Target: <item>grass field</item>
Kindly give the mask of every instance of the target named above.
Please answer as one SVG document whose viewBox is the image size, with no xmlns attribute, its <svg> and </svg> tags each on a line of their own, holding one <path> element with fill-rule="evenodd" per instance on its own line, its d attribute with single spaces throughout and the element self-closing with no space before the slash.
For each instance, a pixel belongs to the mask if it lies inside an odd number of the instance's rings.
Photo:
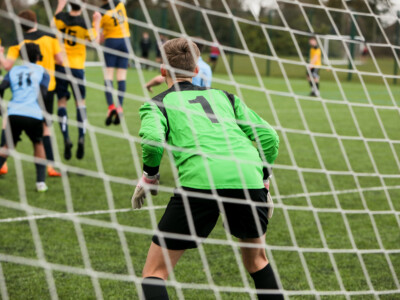
<svg viewBox="0 0 400 300">
<path fill-rule="evenodd" d="M 356 78 L 351 82 L 342 81 L 343 94 L 332 78 L 332 73 L 322 72 L 321 93 L 325 103 L 306 97 L 310 89 L 304 79 L 290 74 L 290 88 L 280 76 L 262 78 L 269 94 L 249 88 L 260 86 L 252 74 L 235 75 L 235 80 L 244 86 L 239 90 L 248 105 L 276 127 L 281 139 L 280 152 L 274 172 L 272 193 L 278 206 L 268 228 L 267 239 L 269 257 L 275 264 L 284 288 L 290 291 L 311 290 L 301 260 L 306 263 L 315 291 L 340 291 L 340 286 L 332 264 L 333 258 L 346 291 L 367 292 L 351 299 L 373 299 L 373 291 L 390 291 L 380 299 L 400 299 L 400 292 L 392 275 L 392 270 L 400 279 L 400 234 L 398 220 L 400 212 L 400 172 L 392 151 L 400 158 L 400 85 L 389 86 L 396 102 L 394 104 L 385 85 L 379 82 L 367 82 L 367 92 Z M 120 126 L 104 127 L 106 105 L 103 92 L 88 86 L 87 108 L 90 125 L 85 158 L 82 162 L 74 158 L 69 163 L 60 158 L 63 147 L 58 125 L 54 126 L 60 153 L 56 155 L 58 164 L 63 171 L 70 170 L 62 179 L 48 178 L 49 192 L 40 195 L 34 191 L 34 166 L 30 161 L 8 159 L 9 173 L 0 179 L 0 264 L 10 299 L 50 299 L 45 271 L 39 260 L 29 221 L 4 222 L 4 219 L 27 216 L 21 201 L 25 199 L 35 214 L 75 212 L 89 212 L 103 210 L 129 208 L 139 165 L 135 165 L 131 147 L 136 147 L 140 157 L 139 143 L 134 145 L 122 137 L 123 130 Z M 148 249 L 153 221 L 149 210 L 83 216 L 78 223 L 67 217 L 38 219 L 34 222 L 37 226 L 45 259 L 51 266 L 59 299 L 91 299 L 96 297 L 90 275 L 79 274 L 85 265 L 77 233 L 81 230 L 93 270 L 98 272 L 98 282 L 105 299 L 138 299 L 136 287 L 132 282 L 116 280 L 129 274 L 118 229 L 111 221 L 116 218 L 121 227 L 127 229 L 124 233 L 135 275 L 140 277 Z M 212 241 L 203 245 L 214 283 L 218 286 L 244 287 L 231 246 L 213 243 L 217 240 L 227 240 L 220 220 L 211 235 Z M 177 266 L 175 273 L 177 281 L 185 283 L 207 284 L 207 278 L 197 250 L 187 252 Z M 126 133 L 137 138 L 139 128 L 138 109 L 142 102 L 127 98 L 124 107 L 127 129 Z M 136 70 L 130 70 L 128 78 L 128 92 L 138 97 L 144 96 Z M 216 299 L 212 290 L 182 289 L 185 299 Z M 161 170 L 162 186 L 174 187 L 171 167 L 165 154 Z M 87 68 L 87 80 L 102 85 L 102 74 L 100 68 Z M 213 86 L 237 93 L 234 87 L 219 81 L 230 79 L 222 73 L 215 74 L 216 82 Z M 221 292 L 222 299 L 250 299 L 246 293 Z M 18 146 L 18 152 L 31 155 L 31 146 L 26 136 Z M 163 193 L 152 199 L 155 206 L 167 204 L 170 194 Z M 70 119 L 75 120 L 74 102 L 69 102 Z M 73 141 L 77 140 L 77 129 L 71 126 L 70 131 Z M 290 297 L 294 299 L 315 299 L 310 291 L 310 295 Z M 177 299 L 176 289 L 169 287 L 171 299 Z M 321 297 L 325 299 L 346 299 L 340 295 Z M 149 79 L 157 73 L 146 71 L 145 80 Z M 364 276 L 360 261 L 364 263 L 369 277 Z M 155 211 L 157 219 L 161 217 L 163 210 L 159 209 Z M 247 62 L 241 61 L 234 66 L 237 70 Z M 17 181 L 18 176 L 24 176 L 24 181 Z M 160 92 L 165 87 L 158 87 L 155 92 Z M 81 176 L 82 171 L 93 176 Z M 341 152 L 339 139 L 346 155 Z M 0 289 L 4 288 L 0 275 Z M 23 167 L 17 173 L 19 162 Z"/>
</svg>

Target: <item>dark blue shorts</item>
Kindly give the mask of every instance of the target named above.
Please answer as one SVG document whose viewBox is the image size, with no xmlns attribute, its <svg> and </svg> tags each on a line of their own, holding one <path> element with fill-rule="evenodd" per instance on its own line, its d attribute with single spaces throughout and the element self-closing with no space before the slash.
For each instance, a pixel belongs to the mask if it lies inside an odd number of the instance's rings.
<svg viewBox="0 0 400 300">
<path fill-rule="evenodd" d="M 104 54 L 105 62 L 107 67 L 126 69 L 128 68 L 128 56 L 129 52 L 127 42 L 125 38 L 109 38 L 105 40 L 105 45 Z M 114 53 L 116 52 L 122 52 L 121 55 Z"/>
<path fill-rule="evenodd" d="M 69 69 L 71 72 L 72 77 L 73 75 L 74 80 L 69 80 L 65 77 L 70 75 L 63 66 L 56 65 L 56 92 L 58 99 L 65 98 L 69 99 L 71 95 L 68 89 L 70 84 L 72 89 L 75 100 L 85 99 L 86 95 L 86 89 L 83 83 L 85 80 L 85 73 L 84 69 Z"/>
</svg>

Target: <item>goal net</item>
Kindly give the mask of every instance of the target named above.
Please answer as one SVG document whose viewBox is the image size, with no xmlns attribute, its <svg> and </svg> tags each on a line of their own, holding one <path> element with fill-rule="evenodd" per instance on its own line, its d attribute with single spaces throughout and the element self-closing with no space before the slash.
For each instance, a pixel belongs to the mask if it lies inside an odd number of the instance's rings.
<svg viewBox="0 0 400 300">
<path fill-rule="evenodd" d="M 85 158 L 81 160 L 63 158 L 63 138 L 59 129 L 57 113 L 47 117 L 53 120 L 51 129 L 56 168 L 62 172 L 62 178 L 47 178 L 48 191 L 42 195 L 34 191 L 35 175 L 33 151 L 28 137 L 24 135 L 16 148 L 8 151 L 8 173 L 0 176 L 0 294 L 3 299 L 85 299 L 142 299 L 141 276 L 151 238 L 170 198 L 179 182 L 172 154 L 176 149 L 164 144 L 165 151 L 160 170 L 161 179 L 159 196 L 147 195 L 144 208 L 132 211 L 130 201 L 135 187 L 142 174 L 142 168 L 139 107 L 166 89 L 165 85 L 154 87 L 153 93 L 147 90 L 146 83 L 160 72 L 155 49 L 163 38 L 190 37 L 204 44 L 203 59 L 213 67 L 212 87 L 235 94 L 273 126 L 280 138 L 279 156 L 274 164 L 270 190 L 275 204 L 274 214 L 269 223 L 264 248 L 275 273 L 281 291 L 287 299 L 400 299 L 400 78 L 397 74 L 400 60 L 398 5 L 388 0 L 329 1 L 321 0 L 273 0 L 269 1 L 207 0 L 125 1 L 131 33 L 129 55 L 117 53 L 130 59 L 123 115 L 120 126 L 105 127 L 106 107 L 104 77 L 106 71 L 103 52 L 113 50 L 89 41 L 81 41 L 89 47 L 85 80 L 87 113 Z M 255 287 L 241 260 L 239 241 L 225 231 L 221 217 L 209 238 L 204 240 L 198 238 L 199 248 L 186 251 L 166 282 L 170 299 L 257 299 Z M 18 11 L 28 7 L 37 13 L 39 30 L 56 34 L 51 24 L 57 0 L 20 1 L 0 0 L 1 39 L 6 53 L 13 40 L 23 38 Z M 309 37 L 315 37 L 322 56 L 319 77 L 319 97 L 310 96 L 311 88 L 307 78 L 309 63 Z M 76 143 L 81 122 L 75 121 L 75 102 L 70 100 L 67 107 L 70 138 Z M 83 14 L 86 24 L 91 24 L 93 11 L 104 12 L 96 1 L 84 1 Z M 148 32 L 152 43 L 149 57 L 142 57 L 140 42 L 143 32 Z M 221 55 L 216 61 L 209 61 L 210 49 L 216 45 Z M 3 115 L 12 94 L 7 91 L 2 102 Z M 115 102 L 120 94 L 116 88 L 112 90 Z"/>
</svg>

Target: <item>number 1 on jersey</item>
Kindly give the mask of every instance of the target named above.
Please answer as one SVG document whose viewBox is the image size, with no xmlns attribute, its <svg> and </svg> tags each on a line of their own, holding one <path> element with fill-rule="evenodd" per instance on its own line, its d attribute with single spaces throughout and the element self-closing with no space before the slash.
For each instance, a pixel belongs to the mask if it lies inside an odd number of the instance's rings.
<svg viewBox="0 0 400 300">
<path fill-rule="evenodd" d="M 189 101 L 190 104 L 201 104 L 202 107 L 205 112 L 212 123 L 219 123 L 219 122 L 216 117 L 215 114 L 206 98 L 202 96 L 198 96 L 196 99 L 192 100 Z"/>
</svg>

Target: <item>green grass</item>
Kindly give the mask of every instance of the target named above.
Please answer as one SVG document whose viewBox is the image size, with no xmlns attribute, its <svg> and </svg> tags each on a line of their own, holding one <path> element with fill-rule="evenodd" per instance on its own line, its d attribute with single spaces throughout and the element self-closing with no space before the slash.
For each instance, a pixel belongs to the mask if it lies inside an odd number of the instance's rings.
<svg viewBox="0 0 400 300">
<path fill-rule="evenodd" d="M 289 68 L 290 87 L 280 76 L 262 78 L 269 94 L 244 87 L 237 91 L 233 86 L 217 83 L 218 79 L 229 80 L 219 65 L 214 87 L 241 94 L 249 106 L 276 127 L 281 138 L 280 152 L 274 171 L 272 192 L 278 205 L 268 227 L 267 242 L 284 288 L 289 291 L 310 290 L 299 252 L 294 243 L 301 249 L 316 291 L 338 291 L 340 287 L 327 251 L 318 252 L 311 249 L 324 247 L 317 224 L 319 222 L 327 247 L 331 250 L 345 289 L 349 291 L 369 291 L 360 260 L 364 262 L 374 290 L 395 290 L 396 286 L 390 271 L 387 258 L 400 278 L 400 233 L 393 206 L 398 216 L 400 209 L 400 186 L 399 170 L 389 143 L 372 140 L 364 141 L 357 139 L 360 130 L 363 137 L 370 139 L 383 139 L 385 135 L 379 124 L 379 117 L 396 154 L 400 160 L 400 119 L 399 115 L 400 85 L 390 87 L 396 102 L 397 110 L 389 109 L 394 107 L 385 87 L 374 79 L 367 83 L 367 91 L 363 90 L 359 81 L 342 81 L 343 95 L 329 72 L 322 72 L 322 98 L 331 100 L 325 103 L 308 98 L 309 87 L 303 78 L 304 70 L 298 73 Z M 56 156 L 61 170 L 76 166 L 63 179 L 47 178 L 49 190 L 45 195 L 34 192 L 34 165 L 22 159 L 22 169 L 17 173 L 15 157 L 8 160 L 9 174 L 0 178 L 0 219 L 22 217 L 27 216 L 25 211 L 15 209 L 25 194 L 28 205 L 53 212 L 66 213 L 67 205 L 72 205 L 75 212 L 89 212 L 97 210 L 109 210 L 110 196 L 116 209 L 128 208 L 134 187 L 133 182 L 137 177 L 136 168 L 141 169 L 141 164 L 135 165 L 131 149 L 135 146 L 140 156 L 140 144 L 132 144 L 117 135 L 123 132 L 121 126 L 104 128 L 105 100 L 102 92 L 89 87 L 87 101 L 89 124 L 100 131 L 89 130 L 85 159 L 81 162 L 74 158 L 68 162 L 61 159 L 63 145 L 58 125 L 54 125 L 59 151 Z M 36 220 L 46 261 L 56 266 L 52 273 L 60 299 L 90 299 L 96 297 L 90 276 L 68 272 L 57 266 L 68 266 L 80 269 L 85 267 L 76 227 L 82 230 L 93 270 L 113 274 L 128 275 L 128 270 L 116 228 L 94 226 L 98 224 L 111 224 L 111 214 L 87 215 L 79 226 L 67 219 L 49 218 Z M 10 299 L 46 299 L 50 298 L 44 269 L 38 266 L 18 263 L 18 258 L 37 259 L 35 244 L 28 221 L 17 221 L 9 223 L 0 222 L 0 261 Z M 231 246 L 204 243 L 204 249 L 215 285 L 244 287 Z M 207 284 L 207 279 L 198 250 L 187 251 L 177 266 L 175 275 L 178 282 Z M 140 277 L 150 242 L 150 235 L 133 232 L 124 233 L 135 274 Z M 132 282 L 117 281 L 111 276 L 98 280 L 104 299 L 138 299 L 136 287 Z M 151 211 L 141 210 L 116 214 L 119 224 L 136 229 L 153 229 Z M 142 103 L 136 99 L 126 99 L 124 107 L 128 134 L 137 138 L 139 128 L 138 109 Z M 215 299 L 212 290 L 182 289 L 185 299 Z M 129 70 L 128 92 L 137 96 L 144 96 L 136 70 Z M 170 163 L 165 155 L 161 170 L 162 186 L 174 187 Z M 87 68 L 87 80 L 102 85 L 102 74 L 99 68 Z M 235 75 L 235 80 L 244 85 L 259 86 L 256 78 L 250 74 Z M 365 250 L 380 248 L 372 223 L 373 219 L 384 249 L 394 251 L 386 257 L 379 251 L 369 254 Z M 25 136 L 17 148 L 19 152 L 31 155 L 31 145 Z M 108 174 L 109 182 L 100 177 L 82 176 L 80 169 Z M 215 239 L 226 239 L 221 221 L 210 236 Z M 221 299 L 250 299 L 246 293 L 224 293 Z M 378 170 L 382 175 L 382 181 L 376 176 L 366 176 L 374 171 L 366 146 L 372 154 Z M 153 199 L 155 205 L 166 205 L 171 194 L 163 193 Z M 349 106 L 353 103 L 368 104 L 367 92 L 371 102 L 378 106 L 375 112 L 371 107 Z M 316 172 L 323 169 L 314 148 L 314 143 L 318 148 L 326 173 Z M 69 118 L 75 119 L 74 103 L 69 101 Z M 235 71 L 244 68 L 245 61 L 238 59 L 235 63 Z M 69 126 L 73 141 L 77 140 L 77 128 Z M 347 211 L 345 216 L 333 210 L 339 206 Z M 177 292 L 172 286 L 169 290 L 172 299 L 177 298 Z M 314 299 L 311 294 L 291 298 L 296 299 Z M 392 300 L 400 297 L 398 292 L 384 297 Z M 304 196 L 303 179 L 310 194 L 309 198 Z M 145 80 L 150 79 L 157 72 L 145 72 Z M 387 212 L 369 215 L 364 209 Z M 356 253 L 347 230 L 351 232 L 355 248 L 364 252 Z M 382 183 L 393 188 L 387 191 L 389 198 L 382 188 Z M 355 298 L 366 299 L 373 298 L 372 293 L 367 294 Z M 327 296 L 322 299 L 344 299 L 343 296 Z M 337 193 L 336 200 L 332 194 L 329 179 Z M 341 147 L 345 150 L 351 169 L 347 165 Z M 95 142 L 101 160 L 96 162 Z M 334 134 L 344 137 L 341 146 Z M 159 220 L 163 210 L 156 210 L 155 216 Z M 7 254 L 16 260 L 9 261 L 1 256 Z M 293 168 L 294 164 L 302 170 L 301 175 Z M 327 210 L 313 213 L 312 208 Z M 24 184 L 16 178 L 24 175 Z M 358 185 L 365 190 L 360 193 L 357 189 Z M 158 87 L 155 92 L 161 92 L 164 87 Z M 342 254 L 339 249 L 350 250 Z M 310 132 L 315 136 L 313 141 Z"/>
</svg>

